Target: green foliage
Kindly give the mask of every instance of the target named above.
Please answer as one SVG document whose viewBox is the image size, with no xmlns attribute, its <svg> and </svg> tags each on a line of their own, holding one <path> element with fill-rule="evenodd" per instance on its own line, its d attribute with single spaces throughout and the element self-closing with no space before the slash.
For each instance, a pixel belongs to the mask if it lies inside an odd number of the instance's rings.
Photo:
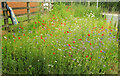
<svg viewBox="0 0 120 76">
<path fill-rule="evenodd" d="M 100 17 L 100 10 L 98 9 L 94 9 L 94 7 L 90 7 L 87 9 L 88 7 L 86 7 L 79 5 L 66 6 L 63 2 L 58 7 L 57 3 L 52 11 L 48 13 L 43 15 L 39 15 L 34 22 L 31 22 L 26 24 L 22 23 L 16 26 L 15 27 L 15 32 L 7 34 L 2 37 L 2 58 L 3 64 L 2 71 L 3 73 L 12 74 L 10 73 L 21 74 L 106 74 L 104 73 L 111 74 L 117 74 L 118 71 L 116 71 L 115 67 L 118 67 L 118 57 L 117 52 L 118 48 L 118 44 L 116 36 L 117 32 L 113 25 L 112 26 L 112 22 L 107 23 L 105 19 Z M 92 15 L 90 17 L 86 14 L 90 14 L 90 13 L 94 14 L 95 17 L 91 17 Z M 87 35 L 90 34 L 90 36 Z"/>
</svg>

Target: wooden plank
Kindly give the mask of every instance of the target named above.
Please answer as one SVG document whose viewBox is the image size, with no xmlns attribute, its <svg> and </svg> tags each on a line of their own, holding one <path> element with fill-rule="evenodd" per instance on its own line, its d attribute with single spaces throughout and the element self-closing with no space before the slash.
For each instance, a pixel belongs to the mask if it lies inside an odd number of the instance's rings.
<svg viewBox="0 0 120 76">
<path fill-rule="evenodd" d="M 28 21 L 29 23 L 30 15 L 30 2 L 27 2 L 27 15 Z"/>
<path fill-rule="evenodd" d="M 26 9 L 33 8 L 41 8 L 37 6 L 35 7 L 23 7 L 11 8 L 14 10 Z"/>
<path fill-rule="evenodd" d="M 26 12 L 25 14 L 16 14 L 16 16 L 22 16 L 23 15 L 23 16 L 28 14 Z"/>
<path fill-rule="evenodd" d="M 29 14 L 33 14 L 38 13 L 40 12 L 32 12 Z"/>
</svg>

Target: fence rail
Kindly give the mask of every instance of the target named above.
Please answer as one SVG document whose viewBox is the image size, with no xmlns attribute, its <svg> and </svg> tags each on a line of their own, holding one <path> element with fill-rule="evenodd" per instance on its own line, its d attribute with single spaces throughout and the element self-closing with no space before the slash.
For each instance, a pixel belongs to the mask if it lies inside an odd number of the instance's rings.
<svg viewBox="0 0 120 76">
<path fill-rule="evenodd" d="M 15 14 L 16 17 L 23 16 L 27 16 L 27 19 L 22 21 L 18 21 L 18 23 L 28 21 L 28 23 L 31 19 L 35 19 L 34 18 L 30 18 L 30 16 L 37 13 L 42 11 L 43 14 L 44 10 L 44 5 L 43 7 L 44 2 L 38 4 L 38 6 L 30 7 L 30 2 L 25 2 L 27 3 L 27 7 L 16 7 L 11 9 L 13 10 L 17 10 L 26 9 L 27 11 L 27 13 L 21 14 Z M 0 11 L 4 12 L 2 13 L 4 14 L 0 15 L 4 20 L 4 25 L 2 25 L 2 27 L 9 28 L 9 25 L 14 25 L 13 24 L 9 24 L 8 21 L 8 20 L 10 17 L 9 13 L 8 15 L 8 10 L 6 5 L 8 4 L 6 2 L 2 2 L 4 7 L 2 8 L 0 8 Z M 38 10 L 34 12 L 32 12 L 29 10 L 33 8 L 37 8 Z M 50 7 L 48 4 L 48 9 Z M 47 3 L 48 3 L 48 2 L 47 1 Z M 50 3 L 50 2 L 49 1 L 49 3 Z M 51 4 L 52 4 L 52 3 L 51 2 Z M 53 6 L 52 5 L 52 7 L 53 7 Z M 7 30 L 7 29 L 6 28 L 6 30 Z"/>
</svg>

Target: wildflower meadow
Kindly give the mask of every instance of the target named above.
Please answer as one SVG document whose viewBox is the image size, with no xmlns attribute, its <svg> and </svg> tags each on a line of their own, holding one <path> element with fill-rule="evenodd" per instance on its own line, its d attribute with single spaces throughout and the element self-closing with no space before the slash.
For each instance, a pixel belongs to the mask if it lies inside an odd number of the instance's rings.
<svg viewBox="0 0 120 76">
<path fill-rule="evenodd" d="M 96 9 L 96 7 L 95 6 L 87 7 L 84 6 L 79 4 L 65 5 L 64 3 L 60 3 L 58 6 L 57 2 L 54 6 L 53 10 L 42 15 L 40 14 L 39 13 L 37 17 L 36 15 L 36 19 L 28 23 L 21 23 L 17 25 L 11 26 L 10 29 L 14 31 L 5 35 L 3 35 L 1 40 L 2 42 L 2 72 L 6 74 L 118 74 L 118 45 L 117 32 L 117 28 L 112 24 L 112 20 L 108 23 L 106 17 L 102 17 L 101 12 L 102 12 L 101 8 Z"/>
</svg>

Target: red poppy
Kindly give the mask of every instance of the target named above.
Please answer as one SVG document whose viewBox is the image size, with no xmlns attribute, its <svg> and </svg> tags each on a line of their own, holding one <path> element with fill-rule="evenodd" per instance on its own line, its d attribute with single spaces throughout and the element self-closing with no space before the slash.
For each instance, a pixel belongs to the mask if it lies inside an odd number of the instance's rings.
<svg viewBox="0 0 120 76">
<path fill-rule="evenodd" d="M 39 20 L 38 23 L 40 23 Z"/>
<path fill-rule="evenodd" d="M 112 31 L 112 30 L 111 29 L 111 31 Z"/>
<path fill-rule="evenodd" d="M 23 26 L 22 29 L 24 29 Z"/>
<path fill-rule="evenodd" d="M 63 24 L 62 22 L 61 24 Z"/>
<path fill-rule="evenodd" d="M 91 42 L 90 45 L 92 45 Z"/>
<path fill-rule="evenodd" d="M 110 25 L 109 28 L 111 28 Z"/>
<path fill-rule="evenodd" d="M 19 28 L 21 28 L 20 26 Z"/>
<path fill-rule="evenodd" d="M 111 21 L 110 22 L 111 24 Z"/>
<path fill-rule="evenodd" d="M 42 25 L 45 25 L 43 22 Z"/>
<path fill-rule="evenodd" d="M 66 25 L 65 22 L 64 25 Z"/>
<path fill-rule="evenodd" d="M 77 40 L 83 40 L 81 38 Z"/>
<path fill-rule="evenodd" d="M 44 20 L 43 21 L 44 23 Z"/>
<path fill-rule="evenodd" d="M 88 57 L 87 55 L 86 58 Z"/>
<path fill-rule="evenodd" d="M 64 33 L 66 33 L 65 31 Z"/>
<path fill-rule="evenodd" d="M 17 39 L 22 39 L 20 37 Z"/>
<path fill-rule="evenodd" d="M 34 27 L 33 27 L 34 29 L 36 28 Z"/>
<path fill-rule="evenodd" d="M 71 31 L 70 32 L 71 34 Z"/>
<path fill-rule="evenodd" d="M 15 43 L 15 40 L 14 41 Z"/>
<path fill-rule="evenodd" d="M 91 58 L 90 59 L 91 61 Z"/>
<path fill-rule="evenodd" d="M 99 51 L 102 52 L 102 51 L 103 50 Z"/>
<path fill-rule="evenodd" d="M 69 47 L 72 47 L 70 46 L 72 45 L 68 44 Z"/>
<path fill-rule="evenodd" d="M 92 28 L 95 29 L 97 27 Z"/>
<path fill-rule="evenodd" d="M 55 19 L 55 17 L 52 18 Z"/>
<path fill-rule="evenodd" d="M 106 18 L 105 19 L 106 21 Z"/>
<path fill-rule="evenodd" d="M 2 48 L 3 50 L 3 47 Z"/>
<path fill-rule="evenodd" d="M 90 34 L 87 35 L 90 36 Z"/>
<path fill-rule="evenodd" d="M 72 8 L 71 9 L 72 11 Z"/>
<path fill-rule="evenodd" d="M 55 54 L 54 52 L 53 54 Z"/>
<path fill-rule="evenodd" d="M 53 35 L 51 34 L 50 34 L 51 36 Z"/>
<path fill-rule="evenodd" d="M 37 22 L 34 23 L 37 24 Z"/>
<path fill-rule="evenodd" d="M 24 36 L 26 35 L 24 34 L 23 34 Z"/>
<path fill-rule="evenodd" d="M 46 41 L 44 40 L 43 40 L 44 42 Z"/>
<path fill-rule="evenodd" d="M 42 37 L 41 35 L 41 39 L 44 39 Z"/>
<path fill-rule="evenodd" d="M 101 28 L 103 29 L 103 25 Z"/>
<path fill-rule="evenodd" d="M 66 32 L 69 33 L 69 31 Z"/>
<path fill-rule="evenodd" d="M 75 41 L 72 42 L 75 43 Z"/>
<path fill-rule="evenodd" d="M 102 36 L 104 35 L 103 33 Z"/>
</svg>

